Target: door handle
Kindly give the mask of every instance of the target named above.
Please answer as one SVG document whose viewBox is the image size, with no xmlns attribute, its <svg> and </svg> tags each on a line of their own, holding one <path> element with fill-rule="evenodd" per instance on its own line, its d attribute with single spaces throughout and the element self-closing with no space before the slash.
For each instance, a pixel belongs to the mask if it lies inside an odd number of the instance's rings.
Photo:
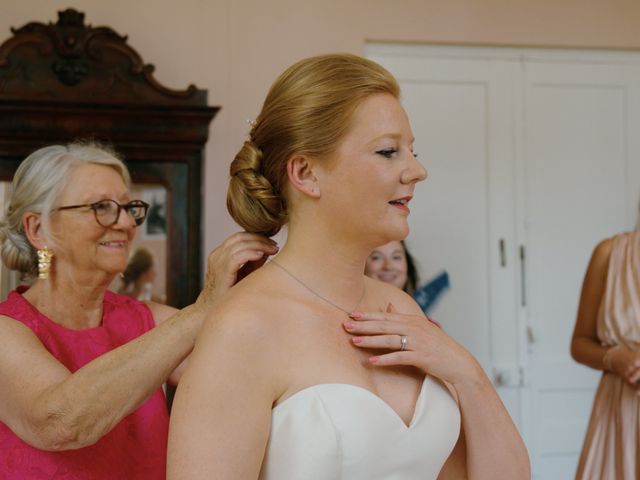
<svg viewBox="0 0 640 480">
<path fill-rule="evenodd" d="M 535 343 L 535 336 L 533 332 L 533 330 L 531 326 L 527 326 L 526 330 L 527 336 L 527 340 L 529 344 L 531 344 Z"/>
<path fill-rule="evenodd" d="M 502 237 L 499 241 L 499 243 L 500 263 L 501 267 L 506 267 L 506 264 L 505 241 Z"/>
<path fill-rule="evenodd" d="M 522 245 L 520 245 L 519 250 L 519 255 L 521 266 L 521 306 L 524 307 L 526 306 L 526 260 L 525 247 Z"/>
</svg>

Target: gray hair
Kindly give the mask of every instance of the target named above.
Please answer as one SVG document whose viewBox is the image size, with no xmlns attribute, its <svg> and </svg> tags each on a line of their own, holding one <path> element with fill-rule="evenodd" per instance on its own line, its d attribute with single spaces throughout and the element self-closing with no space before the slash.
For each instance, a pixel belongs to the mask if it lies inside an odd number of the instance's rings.
<svg viewBox="0 0 640 480">
<path fill-rule="evenodd" d="M 22 223 L 23 215 L 27 212 L 41 213 L 43 231 L 53 247 L 55 243 L 50 234 L 49 223 L 51 213 L 57 200 L 68 184 L 76 167 L 83 164 L 97 164 L 111 167 L 121 176 L 126 185 L 130 187 L 130 175 L 125 165 L 115 152 L 106 146 L 91 142 L 75 142 L 67 145 L 55 145 L 42 148 L 32 153 L 20 164 L 13 178 L 11 196 L 6 207 L 4 217 L 0 222 L 0 255 L 5 266 L 10 269 L 19 271 L 29 276 L 37 275 L 37 259 L 36 250 L 30 243 L 25 233 Z"/>
</svg>

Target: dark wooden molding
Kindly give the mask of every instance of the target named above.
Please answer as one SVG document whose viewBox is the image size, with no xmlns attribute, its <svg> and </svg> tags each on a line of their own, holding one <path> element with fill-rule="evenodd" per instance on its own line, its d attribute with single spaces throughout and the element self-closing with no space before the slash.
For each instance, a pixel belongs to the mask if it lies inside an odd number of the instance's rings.
<svg viewBox="0 0 640 480">
<path fill-rule="evenodd" d="M 0 46 L 0 96 L 7 99 L 16 98 L 20 100 L 48 98 L 63 101 L 77 101 L 80 97 L 85 101 L 110 104 L 122 102 L 128 104 L 134 103 L 201 106 L 206 104 L 206 92 L 191 85 L 185 90 L 173 90 L 162 85 L 153 77 L 154 65 L 144 63 L 141 57 L 127 42 L 127 37 L 120 35 L 108 27 L 94 27 L 84 24 L 84 14 L 73 9 L 58 12 L 58 22 L 46 24 L 33 21 L 20 28 L 12 28 L 13 37 Z"/>
<path fill-rule="evenodd" d="M 32 22 L 12 30 L 13 36 L 0 45 L 0 179 L 9 180 L 20 161 L 35 149 L 54 143 L 65 143 L 78 138 L 91 138 L 111 144 L 123 155 L 135 182 L 163 184 L 168 190 L 167 299 L 170 304 L 181 307 L 194 301 L 200 289 L 202 230 L 203 174 L 204 147 L 208 139 L 209 125 L 219 108 L 207 106 L 207 92 L 191 85 L 184 90 L 175 90 L 162 86 L 153 76 L 153 66 L 144 63 L 141 57 L 127 42 L 127 38 L 108 27 L 93 27 L 84 23 L 84 14 L 72 9 L 60 12 L 56 24 Z"/>
</svg>

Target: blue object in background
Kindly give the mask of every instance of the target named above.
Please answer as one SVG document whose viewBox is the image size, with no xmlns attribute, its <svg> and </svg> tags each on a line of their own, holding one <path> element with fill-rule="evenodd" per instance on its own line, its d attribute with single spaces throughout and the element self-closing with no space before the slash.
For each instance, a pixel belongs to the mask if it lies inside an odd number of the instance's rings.
<svg viewBox="0 0 640 480">
<path fill-rule="evenodd" d="M 427 315 L 429 311 L 441 297 L 444 292 L 450 288 L 449 276 L 447 272 L 443 271 L 434 278 L 418 289 L 413 293 L 413 297 Z"/>
</svg>

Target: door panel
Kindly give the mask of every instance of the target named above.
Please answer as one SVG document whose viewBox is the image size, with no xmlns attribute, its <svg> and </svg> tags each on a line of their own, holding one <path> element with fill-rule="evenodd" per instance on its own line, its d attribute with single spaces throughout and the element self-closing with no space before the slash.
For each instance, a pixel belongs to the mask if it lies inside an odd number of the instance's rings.
<svg viewBox="0 0 640 480">
<path fill-rule="evenodd" d="M 493 380 L 499 380 L 498 390 L 528 444 L 536 479 L 572 479 L 600 373 L 575 363 L 568 353 L 583 276 L 593 249 L 601 239 L 634 227 L 640 190 L 640 98 L 640 57 L 637 53 L 372 44 L 367 47 L 368 56 L 386 66 L 398 78 L 416 138 L 416 149 L 430 176 L 418 189 L 412 208 L 409 244 L 419 261 L 424 279 L 443 269 L 449 270 L 452 288 L 433 313 L 449 333 L 474 353 Z"/>
<path fill-rule="evenodd" d="M 409 116 L 416 140 L 415 150 L 429 173 L 428 180 L 417 187 L 410 217 L 411 231 L 407 243 L 418 261 L 422 279 L 431 278 L 443 269 L 449 272 L 451 289 L 431 313 L 434 318 L 442 323 L 446 331 L 471 351 L 478 359 L 490 377 L 500 377 L 501 385 L 499 392 L 517 424 L 521 418 L 520 343 L 517 316 L 517 248 L 515 237 L 513 190 L 513 115 L 512 106 L 514 61 L 472 61 L 424 56 L 414 50 L 408 55 L 388 55 L 383 52 L 369 55 L 392 71 L 401 84 L 403 103 Z M 500 239 L 504 247 L 504 263 L 500 253 Z"/>
<path fill-rule="evenodd" d="M 609 65 L 534 62 L 527 65 L 525 73 L 525 183 L 526 187 L 525 224 L 528 263 L 527 268 L 528 320 L 537 340 L 530 346 L 533 394 L 533 442 L 541 479 L 563 478 L 557 468 L 564 472 L 570 464 L 575 469 L 599 373 L 578 364 L 569 357 L 569 345 L 575 319 L 582 280 L 593 248 L 602 239 L 627 228 L 625 173 L 627 169 L 628 133 L 626 70 Z"/>
</svg>

